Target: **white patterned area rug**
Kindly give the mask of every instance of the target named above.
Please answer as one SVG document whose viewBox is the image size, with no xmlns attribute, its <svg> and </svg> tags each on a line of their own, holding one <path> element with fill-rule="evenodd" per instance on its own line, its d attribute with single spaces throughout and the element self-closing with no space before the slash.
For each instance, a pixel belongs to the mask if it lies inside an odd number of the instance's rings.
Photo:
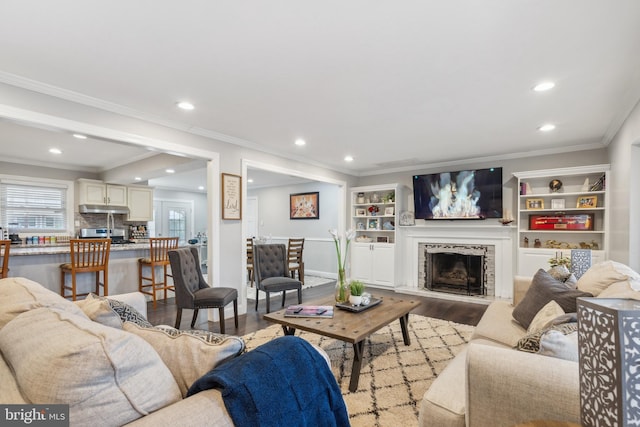
<svg viewBox="0 0 640 427">
<path fill-rule="evenodd" d="M 353 358 L 352 344 L 299 330 L 296 335 L 301 337 L 325 350 L 330 358 L 333 372 L 337 380 L 348 408 L 352 427 L 393 426 L 409 427 L 418 425 L 418 413 L 423 395 L 433 381 L 455 355 L 464 349 L 474 330 L 474 326 L 464 325 L 433 318 L 410 314 L 409 323 L 410 346 L 404 346 L 399 320 L 372 334 L 365 342 L 363 359 L 358 389 L 355 393 L 348 390 Z M 284 334 L 280 325 L 273 325 L 266 328 L 244 336 L 247 348 L 251 349 Z"/>
</svg>

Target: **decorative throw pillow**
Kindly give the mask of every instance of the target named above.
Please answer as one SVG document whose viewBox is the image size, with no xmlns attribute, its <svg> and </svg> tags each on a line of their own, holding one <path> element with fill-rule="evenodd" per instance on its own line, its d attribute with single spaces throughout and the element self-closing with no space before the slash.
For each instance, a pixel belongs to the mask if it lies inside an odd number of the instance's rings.
<svg viewBox="0 0 640 427">
<path fill-rule="evenodd" d="M 107 326 L 113 327 L 118 329 L 122 329 L 122 321 L 119 315 L 112 309 L 108 299 L 103 297 L 99 297 L 91 292 L 84 300 L 76 301 L 76 303 L 91 320 Z"/>
<path fill-rule="evenodd" d="M 32 309 L 42 307 L 54 307 L 77 315 L 84 316 L 84 312 L 72 302 L 63 298 L 60 294 L 54 292 L 44 287 L 38 283 L 22 277 L 12 277 L 1 279 L 0 294 L 0 328 L 4 327 L 8 323 L 17 316 Z"/>
<path fill-rule="evenodd" d="M 559 281 L 565 282 L 571 275 L 571 273 L 567 267 L 563 265 L 558 265 L 551 268 L 547 271 L 552 277 Z"/>
<path fill-rule="evenodd" d="M 153 325 L 137 310 L 133 307 L 123 302 L 113 299 L 107 298 L 91 293 L 87 297 L 84 303 L 79 304 L 83 311 L 93 320 L 106 325 L 116 327 L 122 330 L 122 322 L 128 322 L 135 323 L 143 327 L 152 327 Z M 113 315 L 118 316 L 119 326 L 114 326 L 115 321 Z M 112 315 L 108 313 L 108 309 L 111 310 Z M 97 302 L 102 300 L 102 304 Z M 90 316 L 90 312 L 95 318 Z"/>
<path fill-rule="evenodd" d="M 84 314 L 76 315 L 54 308 L 37 308 L 21 314 L 0 330 L 0 346 L 3 356 L 13 372 L 27 401 L 70 405 L 70 417 L 75 425 L 123 425 L 182 399 L 180 391 L 171 373 L 158 355 L 149 344 L 135 335 L 91 321 Z"/>
<path fill-rule="evenodd" d="M 539 311 L 531 322 L 527 330 L 528 333 L 536 332 L 545 328 L 549 322 L 555 319 L 559 316 L 564 315 L 565 313 L 558 303 L 552 300 L 548 303 L 541 309 Z"/>
<path fill-rule="evenodd" d="M 522 351 L 534 353 L 538 353 L 540 350 L 540 344 L 543 335 L 549 331 L 558 331 L 565 335 L 577 331 L 577 322 L 573 322 L 569 323 L 565 323 L 553 326 L 549 328 L 537 331 L 526 335 L 521 338 L 516 345 L 516 349 Z"/>
<path fill-rule="evenodd" d="M 629 267 L 623 264 L 613 261 L 606 261 L 594 265 L 583 274 L 578 281 L 577 288 L 582 291 L 589 292 L 594 296 L 599 296 L 599 294 L 612 284 L 623 281 L 630 280 L 632 285 L 640 285 L 640 275 Z M 634 290 L 640 291 L 640 287 Z"/>
<path fill-rule="evenodd" d="M 512 314 L 514 319 L 520 323 L 523 327 L 528 329 L 532 321 L 541 308 L 551 301 L 556 301 L 565 312 L 576 312 L 576 297 L 592 297 L 590 293 L 568 288 L 565 284 L 553 278 L 544 269 L 539 269 L 533 278 L 531 284 L 522 300 L 514 309 Z"/>
<path fill-rule="evenodd" d="M 218 334 L 206 331 L 196 330 L 180 330 L 166 326 L 145 328 L 133 323 L 125 322 L 123 326 L 124 330 L 132 333 L 146 340 L 156 351 L 170 370 L 179 386 L 184 397 L 189 387 L 199 378 L 221 363 L 242 353 L 245 349 L 244 341 L 239 337 L 235 336 Z"/>
</svg>

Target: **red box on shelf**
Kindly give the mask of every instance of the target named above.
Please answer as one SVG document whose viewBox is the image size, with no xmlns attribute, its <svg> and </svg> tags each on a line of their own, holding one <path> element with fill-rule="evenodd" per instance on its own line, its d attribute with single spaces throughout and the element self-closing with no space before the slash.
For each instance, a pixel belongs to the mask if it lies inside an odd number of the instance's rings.
<svg viewBox="0 0 640 427">
<path fill-rule="evenodd" d="M 577 215 L 529 215 L 529 230 L 583 230 L 593 230 L 594 224 L 593 214 L 581 214 Z"/>
</svg>

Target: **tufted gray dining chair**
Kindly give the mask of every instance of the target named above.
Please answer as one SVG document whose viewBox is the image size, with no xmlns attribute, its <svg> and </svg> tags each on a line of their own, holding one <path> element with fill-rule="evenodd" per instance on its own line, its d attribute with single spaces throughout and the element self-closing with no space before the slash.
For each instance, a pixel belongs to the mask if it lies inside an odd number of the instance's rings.
<svg viewBox="0 0 640 427">
<path fill-rule="evenodd" d="M 298 304 L 302 303 L 302 283 L 298 280 L 293 279 L 289 275 L 289 264 L 287 256 L 287 250 L 285 244 L 258 244 L 254 246 L 254 271 L 256 287 L 256 302 L 255 309 L 258 310 L 258 301 L 259 291 L 266 292 L 266 312 L 270 313 L 270 292 L 282 292 L 282 307 L 284 307 L 286 296 L 286 291 L 296 289 L 298 297 Z"/>
<path fill-rule="evenodd" d="M 197 247 L 190 247 L 169 251 L 169 258 L 174 282 L 177 311 L 175 328 L 180 329 L 182 309 L 194 309 L 191 328 L 194 327 L 199 309 L 218 308 L 220 320 L 220 333 L 225 334 L 224 307 L 233 301 L 235 327 L 238 328 L 238 310 L 237 303 L 238 293 L 235 288 L 223 287 L 210 287 L 206 282 L 201 271 Z"/>
</svg>

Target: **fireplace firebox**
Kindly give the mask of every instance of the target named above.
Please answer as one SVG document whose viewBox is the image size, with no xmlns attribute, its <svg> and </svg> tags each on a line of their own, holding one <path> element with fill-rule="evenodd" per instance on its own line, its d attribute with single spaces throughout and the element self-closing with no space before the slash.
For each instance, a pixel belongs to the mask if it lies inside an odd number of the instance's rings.
<svg viewBox="0 0 640 427">
<path fill-rule="evenodd" d="M 471 295 L 484 295 L 485 291 L 484 276 L 485 278 L 484 266 L 485 264 L 483 255 L 475 255 L 450 252 L 427 253 L 426 260 L 426 271 L 427 275 L 426 280 L 426 286 L 428 290 Z"/>
</svg>

